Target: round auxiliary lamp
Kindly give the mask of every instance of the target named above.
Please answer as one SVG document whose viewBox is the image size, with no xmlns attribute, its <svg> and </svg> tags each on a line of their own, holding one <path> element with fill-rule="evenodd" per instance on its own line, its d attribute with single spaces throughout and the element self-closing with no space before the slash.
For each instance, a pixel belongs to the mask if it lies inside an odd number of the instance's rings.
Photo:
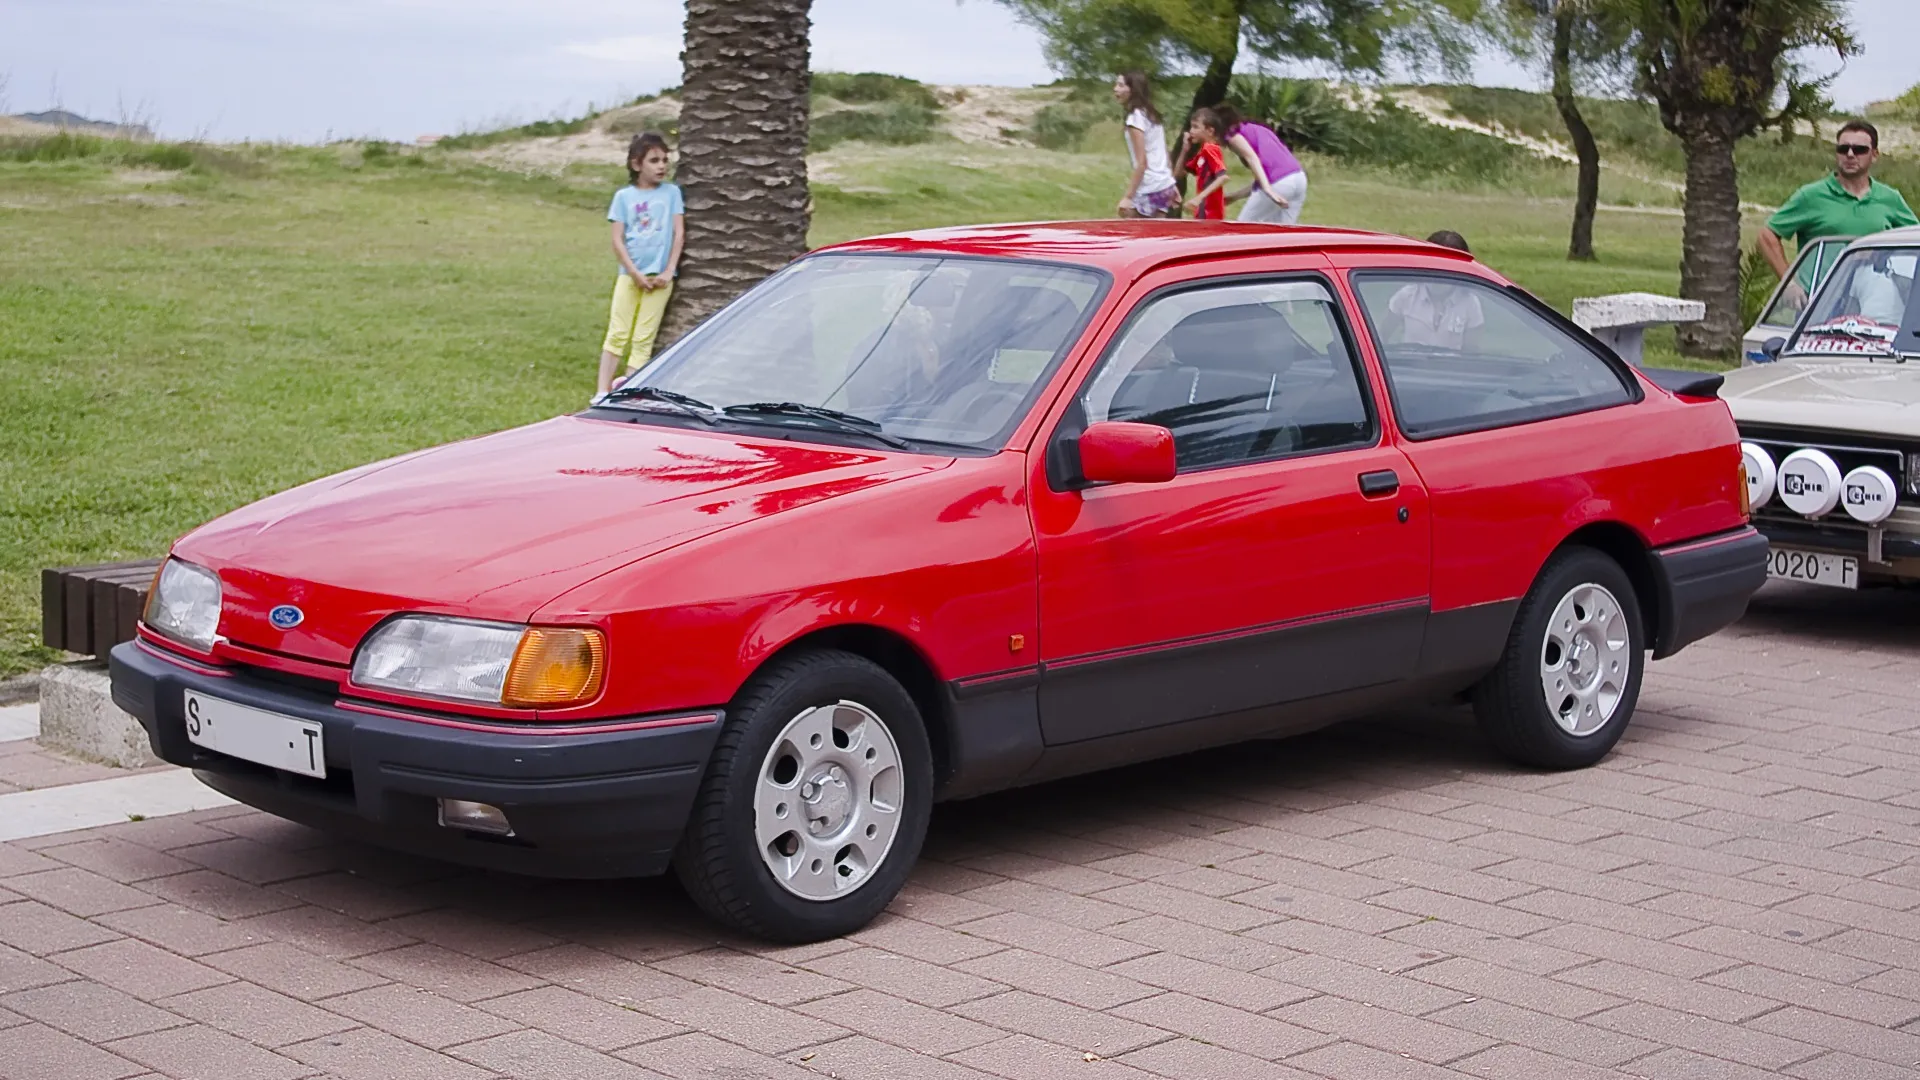
<svg viewBox="0 0 1920 1080">
<path fill-rule="evenodd" d="M 1841 498 L 1843 477 L 1838 464 L 1825 452 L 1813 449 L 1801 449 L 1791 452 L 1778 466 L 1776 488 L 1782 503 L 1789 509 L 1808 518 L 1817 519 L 1826 515 L 1838 506 Z"/>
<path fill-rule="evenodd" d="M 1756 511 L 1769 503 L 1774 496 L 1777 477 L 1777 471 L 1773 459 L 1765 450 L 1754 444 L 1742 442 L 1741 449 L 1750 507 Z"/>
<path fill-rule="evenodd" d="M 1876 525 L 1885 521 L 1892 513 L 1897 503 L 1898 489 L 1892 477 L 1880 467 L 1868 465 L 1853 469 L 1843 478 L 1841 503 L 1850 517 L 1865 524 Z"/>
</svg>

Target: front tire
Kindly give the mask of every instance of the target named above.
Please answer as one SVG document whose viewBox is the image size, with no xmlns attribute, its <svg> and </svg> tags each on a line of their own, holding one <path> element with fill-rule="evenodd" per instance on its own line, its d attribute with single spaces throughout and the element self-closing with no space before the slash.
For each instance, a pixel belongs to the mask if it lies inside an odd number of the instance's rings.
<svg viewBox="0 0 1920 1080">
<path fill-rule="evenodd" d="M 731 706 L 673 864 L 690 897 L 715 920 L 744 933 L 779 942 L 804 943 L 845 935 L 864 926 L 885 908 L 906 881 L 924 840 L 931 807 L 932 763 L 924 722 L 909 693 L 883 669 L 863 657 L 839 651 L 818 651 L 781 659 L 750 681 Z"/>
<path fill-rule="evenodd" d="M 1588 767 L 1604 758 L 1622 736 L 1635 708 L 1645 665 L 1644 621 L 1629 577 L 1613 559 L 1591 548 L 1573 547 L 1553 556 L 1521 603 L 1500 664 L 1475 688 L 1474 709 L 1482 731 L 1499 751 L 1521 764 L 1548 769 Z"/>
</svg>

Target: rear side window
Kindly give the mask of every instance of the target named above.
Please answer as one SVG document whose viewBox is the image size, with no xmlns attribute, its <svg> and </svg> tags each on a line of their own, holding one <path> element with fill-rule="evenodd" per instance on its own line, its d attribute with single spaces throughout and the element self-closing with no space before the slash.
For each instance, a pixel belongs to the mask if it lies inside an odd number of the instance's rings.
<svg viewBox="0 0 1920 1080">
<path fill-rule="evenodd" d="M 1185 289 L 1148 299 L 1136 312 L 1081 393 L 1079 404 L 1087 421 L 1132 421 L 1165 426 L 1173 432 L 1178 463 L 1183 470 L 1371 444 L 1375 427 L 1333 295 L 1319 280 L 1235 282 Z"/>
<path fill-rule="evenodd" d="M 1510 293 L 1471 277 L 1437 273 L 1369 273 L 1355 276 L 1354 283 L 1378 345 L 1401 429 L 1411 438 L 1428 438 L 1535 421 L 1622 404 L 1636 396 L 1625 374 L 1581 340 Z"/>
</svg>

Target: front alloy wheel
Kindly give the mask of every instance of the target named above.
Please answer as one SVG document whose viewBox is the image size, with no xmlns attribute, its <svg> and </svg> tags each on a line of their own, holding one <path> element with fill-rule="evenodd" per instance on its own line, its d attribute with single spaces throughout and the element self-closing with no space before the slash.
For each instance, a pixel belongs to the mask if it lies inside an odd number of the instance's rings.
<svg viewBox="0 0 1920 1080">
<path fill-rule="evenodd" d="M 925 837 L 932 800 L 932 757 L 924 722 L 910 694 L 883 667 L 852 653 L 822 650 L 776 659 L 751 680 L 731 704 L 673 861 L 677 874 L 694 901 L 718 921 L 746 933 L 781 942 L 811 942 L 856 931 L 884 909 L 906 881 Z"/>
<path fill-rule="evenodd" d="M 807 709 L 791 720 L 774 740 L 761 767 L 755 807 L 755 831 L 762 859 L 778 885 L 807 900 L 831 900 L 863 885 L 888 854 L 901 825 L 904 778 L 896 742 L 884 722 L 867 706 L 846 700 Z"/>
</svg>

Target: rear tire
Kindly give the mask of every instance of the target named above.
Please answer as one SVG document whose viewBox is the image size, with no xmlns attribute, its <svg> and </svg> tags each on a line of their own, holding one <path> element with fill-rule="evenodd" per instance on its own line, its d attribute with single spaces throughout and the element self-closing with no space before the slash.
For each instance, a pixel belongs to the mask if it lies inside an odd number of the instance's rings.
<svg viewBox="0 0 1920 1080">
<path fill-rule="evenodd" d="M 745 933 L 780 943 L 806 943 L 836 937 L 860 929 L 885 908 L 906 881 L 924 840 L 931 809 L 932 763 L 925 725 L 911 697 L 887 671 L 863 657 L 841 651 L 818 651 L 779 660 L 749 681 L 731 705 L 674 860 L 676 873 L 694 902 L 717 921 Z"/>
<path fill-rule="evenodd" d="M 1474 690 L 1474 708 L 1481 730 L 1501 753 L 1521 764 L 1548 769 L 1587 767 L 1605 758 L 1624 733 L 1636 705 L 1645 663 L 1645 630 L 1638 599 L 1624 570 L 1608 556 L 1590 548 L 1572 547 L 1551 558 L 1520 605 L 1502 659 Z"/>
</svg>

